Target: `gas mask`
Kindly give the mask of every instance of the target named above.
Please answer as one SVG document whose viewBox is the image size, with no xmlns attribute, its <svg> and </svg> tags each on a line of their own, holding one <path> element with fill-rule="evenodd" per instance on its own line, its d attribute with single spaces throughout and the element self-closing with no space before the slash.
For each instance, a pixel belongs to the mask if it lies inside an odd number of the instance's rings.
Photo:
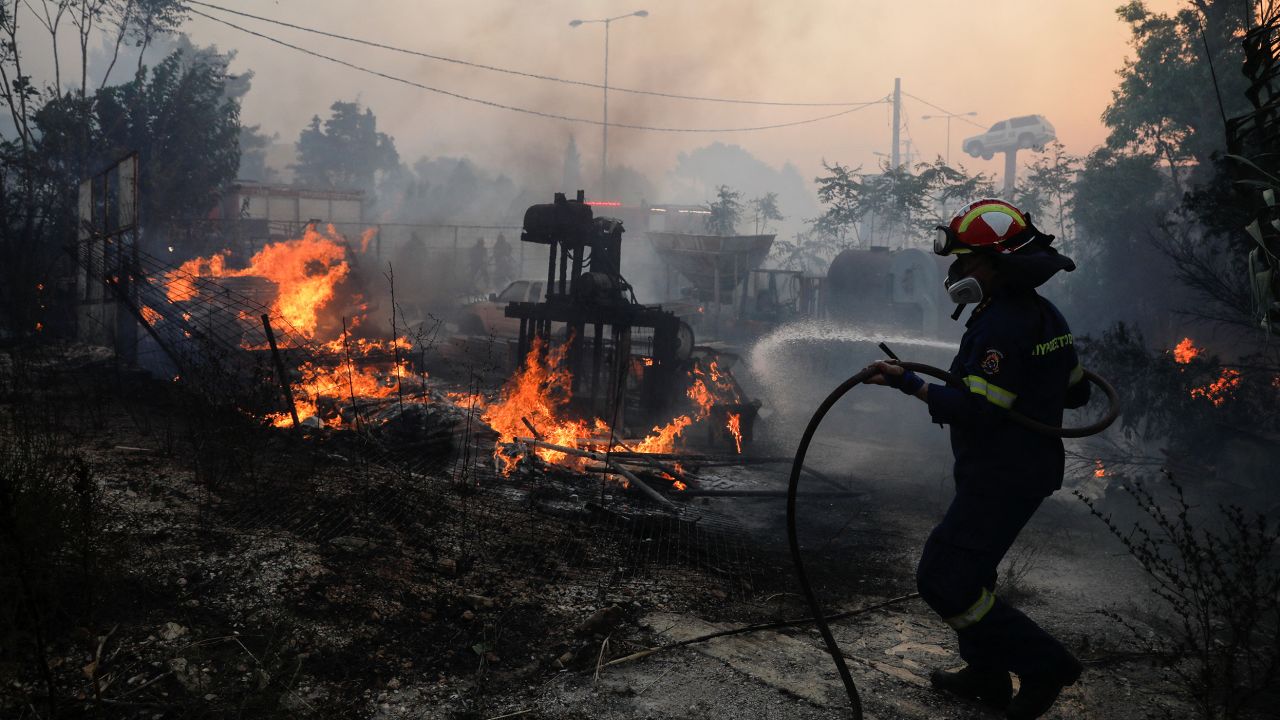
<svg viewBox="0 0 1280 720">
<path fill-rule="evenodd" d="M 971 276 L 964 276 L 958 277 L 957 263 L 953 263 L 948 272 L 948 277 L 943 283 L 951 300 L 958 305 L 975 304 L 981 301 L 984 295 L 981 283 L 975 278 Z"/>
</svg>

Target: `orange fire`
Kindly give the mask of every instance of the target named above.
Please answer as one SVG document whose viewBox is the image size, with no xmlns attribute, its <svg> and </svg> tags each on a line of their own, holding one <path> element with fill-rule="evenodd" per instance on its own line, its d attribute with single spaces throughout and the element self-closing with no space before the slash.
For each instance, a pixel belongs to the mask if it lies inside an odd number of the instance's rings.
<svg viewBox="0 0 1280 720">
<path fill-rule="evenodd" d="M 655 426 L 648 437 L 633 446 L 634 450 L 641 453 L 667 453 L 673 451 L 675 447 L 675 439 L 681 436 L 684 430 L 694 421 L 686 415 L 677 417 L 665 426 Z"/>
<path fill-rule="evenodd" d="M 149 325 L 153 326 L 162 319 L 160 313 L 148 306 L 144 305 L 140 309 L 144 319 Z"/>
<path fill-rule="evenodd" d="M 716 361 L 711 360 L 705 372 L 700 363 L 693 365 L 693 382 L 686 392 L 687 396 L 697 404 L 699 411 L 695 420 L 700 420 L 710 416 L 712 405 L 721 402 L 735 403 L 740 401 L 739 395 L 725 372 L 721 371 Z"/>
<path fill-rule="evenodd" d="M 563 419 L 571 394 L 572 377 L 563 363 L 568 343 L 545 352 L 542 338 L 536 338 L 524 363 L 501 389 L 498 400 L 483 411 L 481 419 L 500 434 L 494 456 L 503 464 L 503 474 L 510 474 L 519 459 L 505 451 L 503 445 L 512 442 L 518 436 L 527 437 L 532 433 L 526 422 L 534 428 L 543 440 L 553 444 L 577 448 L 579 438 L 590 436 L 592 430 L 586 422 Z M 547 462 L 582 465 L 580 458 L 573 458 L 561 452 L 538 448 L 536 454 Z"/>
<path fill-rule="evenodd" d="M 187 261 L 166 275 L 166 289 L 169 300 L 173 302 L 196 300 L 198 293 L 197 277 L 262 277 L 276 284 L 277 294 L 271 308 L 272 314 L 283 317 L 286 322 L 308 339 L 314 336 L 318 323 L 318 312 L 333 300 L 336 288 L 350 273 L 344 241 L 331 224 L 322 230 L 309 224 L 302 237 L 266 245 L 251 258 L 247 268 L 233 269 L 226 266 L 229 251 Z"/>
<path fill-rule="evenodd" d="M 300 365 L 301 381 L 293 383 L 294 402 L 300 422 L 316 416 L 323 426 L 333 428 L 345 427 L 350 423 L 344 420 L 340 410 L 356 405 L 355 414 L 356 419 L 369 411 L 369 406 L 403 396 L 406 403 L 424 401 L 422 397 L 399 387 L 414 376 L 407 359 L 392 360 L 389 369 L 384 362 L 378 366 L 359 364 L 357 352 L 339 354 L 337 365 L 319 365 L 310 361 Z M 288 412 L 268 414 L 267 418 L 275 427 L 289 427 L 293 422 Z M 371 350 L 365 345 L 362 354 L 367 355 Z M 378 349 L 387 351 L 388 342 Z M 335 341 L 341 349 L 342 339 Z"/>
<path fill-rule="evenodd" d="M 445 393 L 445 397 L 452 403 L 461 408 L 469 410 L 484 410 L 487 405 L 487 399 L 484 395 L 477 393 L 451 391 Z"/>
<path fill-rule="evenodd" d="M 528 425 L 532 425 L 542 440 L 560 446 L 574 448 L 593 447 L 598 450 L 608 450 L 608 441 L 591 440 L 612 435 L 608 423 L 601 419 L 583 420 L 567 419 L 567 409 L 572 396 L 572 377 L 564 362 L 568 344 L 546 350 L 542 339 L 535 339 L 524 364 L 506 383 L 493 403 L 479 402 L 483 408 L 481 419 L 499 433 L 495 454 L 505 475 L 516 467 L 519 458 L 505 447 L 517 437 L 528 437 L 532 432 Z M 681 414 L 664 425 L 655 426 L 646 437 L 629 445 L 629 449 L 641 453 L 669 453 L 674 451 L 677 440 L 689 426 L 709 413 L 709 398 L 703 412 L 696 418 Z M 536 455 L 546 461 L 580 469 L 585 466 L 584 460 L 545 448 L 535 448 Z M 684 485 L 676 477 L 668 477 L 679 490 Z M 695 386 L 706 392 L 706 385 L 695 380 Z M 611 449 L 618 451 L 628 450 L 619 443 Z M 717 380 L 723 382 L 721 373 L 716 371 Z M 455 403 L 467 396 L 459 393 Z M 693 387 L 689 396 L 697 400 Z"/>
<path fill-rule="evenodd" d="M 1192 340 L 1187 336 L 1174 348 L 1173 353 L 1175 361 L 1180 364 L 1186 364 L 1201 354 L 1202 350 L 1195 347 Z"/>
<path fill-rule="evenodd" d="M 1099 458 L 1095 462 L 1094 477 L 1098 478 L 1107 477 L 1107 471 L 1103 463 Z"/>
<path fill-rule="evenodd" d="M 1208 399 L 1215 406 L 1222 406 L 1234 393 L 1241 383 L 1241 373 L 1237 370 L 1228 368 L 1223 370 L 1219 379 L 1206 386 L 1194 388 L 1190 391 L 1190 396 Z"/>
<path fill-rule="evenodd" d="M 741 415 L 738 413 L 729 413 L 728 416 L 726 427 L 733 436 L 738 454 L 742 454 L 742 437 L 740 424 L 741 422 Z"/>
</svg>

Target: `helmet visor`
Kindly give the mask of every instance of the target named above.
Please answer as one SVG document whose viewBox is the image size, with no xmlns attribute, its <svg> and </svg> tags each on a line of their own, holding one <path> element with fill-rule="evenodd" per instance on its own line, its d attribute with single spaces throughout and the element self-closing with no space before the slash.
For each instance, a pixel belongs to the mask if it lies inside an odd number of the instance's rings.
<svg viewBox="0 0 1280 720">
<path fill-rule="evenodd" d="M 949 227 L 938 225 L 935 230 L 935 235 L 933 249 L 936 255 L 944 256 L 949 255 L 954 246 L 954 235 Z"/>
</svg>

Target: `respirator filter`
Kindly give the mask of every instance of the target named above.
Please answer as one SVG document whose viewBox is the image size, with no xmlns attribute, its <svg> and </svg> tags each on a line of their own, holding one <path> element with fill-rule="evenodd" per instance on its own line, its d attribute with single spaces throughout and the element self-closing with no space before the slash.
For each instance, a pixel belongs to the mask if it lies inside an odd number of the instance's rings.
<svg viewBox="0 0 1280 720">
<path fill-rule="evenodd" d="M 945 286 L 951 300 L 958 305 L 980 303 L 983 297 L 983 291 L 980 282 L 974 277 L 965 277 L 953 282 L 946 282 Z"/>
</svg>

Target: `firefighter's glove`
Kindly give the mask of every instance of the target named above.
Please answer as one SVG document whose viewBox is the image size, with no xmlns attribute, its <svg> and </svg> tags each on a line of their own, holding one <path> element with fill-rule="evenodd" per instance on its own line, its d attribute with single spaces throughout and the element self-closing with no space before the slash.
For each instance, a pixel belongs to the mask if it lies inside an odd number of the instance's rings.
<svg viewBox="0 0 1280 720">
<path fill-rule="evenodd" d="M 914 396 L 926 382 L 923 379 L 911 370 L 904 370 L 902 373 L 897 375 L 886 373 L 884 375 L 887 385 L 898 389 L 905 394 Z"/>
</svg>

